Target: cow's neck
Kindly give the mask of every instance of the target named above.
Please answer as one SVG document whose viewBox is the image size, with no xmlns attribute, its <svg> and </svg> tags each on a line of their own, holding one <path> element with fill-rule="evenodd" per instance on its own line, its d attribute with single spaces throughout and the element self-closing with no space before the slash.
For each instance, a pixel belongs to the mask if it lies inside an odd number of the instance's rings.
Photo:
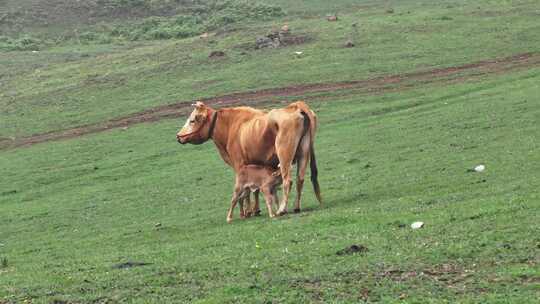
<svg viewBox="0 0 540 304">
<path fill-rule="evenodd" d="M 229 134 L 230 128 L 234 118 L 233 112 L 228 109 L 222 109 L 218 111 L 217 110 L 216 115 L 218 115 L 212 135 L 212 139 L 216 146 L 222 159 L 230 166 L 233 166 L 232 161 L 227 150 L 227 145 L 229 138 Z"/>
<path fill-rule="evenodd" d="M 261 114 L 262 112 L 252 109 L 244 107 L 239 107 L 235 108 L 226 108 L 218 110 L 217 114 L 218 116 L 213 133 L 212 138 L 223 160 L 231 167 L 235 168 L 241 164 L 242 158 L 237 155 L 240 151 L 229 151 L 229 149 L 233 149 L 239 145 L 240 132 L 239 128 L 242 124 L 256 116 Z"/>
</svg>

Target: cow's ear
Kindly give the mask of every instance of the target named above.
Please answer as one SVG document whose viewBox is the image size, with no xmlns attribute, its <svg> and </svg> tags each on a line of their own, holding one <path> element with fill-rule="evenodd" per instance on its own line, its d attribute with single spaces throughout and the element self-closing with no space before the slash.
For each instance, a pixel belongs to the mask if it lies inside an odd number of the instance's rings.
<svg viewBox="0 0 540 304">
<path fill-rule="evenodd" d="M 193 119 L 197 122 L 199 122 L 203 121 L 203 120 L 205 116 L 200 114 L 196 115 L 195 114 L 195 119 Z"/>
</svg>

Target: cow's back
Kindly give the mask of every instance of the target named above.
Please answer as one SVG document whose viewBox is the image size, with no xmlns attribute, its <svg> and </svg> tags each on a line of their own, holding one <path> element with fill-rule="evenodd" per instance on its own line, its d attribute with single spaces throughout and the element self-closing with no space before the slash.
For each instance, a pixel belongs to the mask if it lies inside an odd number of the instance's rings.
<svg viewBox="0 0 540 304">
<path fill-rule="evenodd" d="M 266 113 L 250 108 L 242 107 L 235 110 L 242 112 L 237 116 L 237 120 L 233 123 L 232 132 L 229 136 L 228 151 L 234 167 L 238 168 L 240 166 L 248 164 L 258 164 L 277 168 L 279 161 L 277 157 L 275 144 L 277 135 L 279 131 L 303 132 L 304 118 L 301 112 L 309 111 L 308 116 L 313 113 L 305 103 L 301 102 L 296 102 L 286 107 L 278 109 L 274 109 Z M 310 123 L 315 123 L 314 119 Z"/>
</svg>

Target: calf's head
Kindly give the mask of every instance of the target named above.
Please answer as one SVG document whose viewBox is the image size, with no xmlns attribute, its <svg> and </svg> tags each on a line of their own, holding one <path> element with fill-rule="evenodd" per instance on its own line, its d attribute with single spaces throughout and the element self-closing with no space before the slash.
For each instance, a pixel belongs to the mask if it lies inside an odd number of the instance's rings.
<svg viewBox="0 0 540 304">
<path fill-rule="evenodd" d="M 271 185 L 273 186 L 277 186 L 282 184 L 282 178 L 280 169 L 279 168 L 273 172 L 272 173 L 270 179 L 271 177 Z"/>
<path fill-rule="evenodd" d="M 212 114 L 216 112 L 211 109 L 201 102 L 197 102 L 194 106 L 195 107 L 182 128 L 176 135 L 177 141 L 181 144 L 191 143 L 192 144 L 202 144 L 211 137 L 212 128 L 214 127 L 215 119 Z"/>
</svg>

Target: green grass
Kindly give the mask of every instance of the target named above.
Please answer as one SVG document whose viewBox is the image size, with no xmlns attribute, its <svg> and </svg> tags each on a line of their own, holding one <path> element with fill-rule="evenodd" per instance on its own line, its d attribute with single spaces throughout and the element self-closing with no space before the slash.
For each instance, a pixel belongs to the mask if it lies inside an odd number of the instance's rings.
<svg viewBox="0 0 540 304">
<path fill-rule="evenodd" d="M 319 209 L 309 187 L 304 200 L 304 213 L 271 220 L 264 217 L 226 224 L 225 218 L 233 177 L 210 143 L 200 146 L 180 146 L 172 139 L 180 121 L 172 120 L 70 140 L 2 152 L 3 180 L 0 221 L 1 255 L 8 259 L 8 266 L 0 270 L 0 298 L 17 302 L 27 298 L 37 302 L 60 300 L 89 302 L 100 299 L 115 302 L 168 302 L 172 301 L 229 302 L 356 302 L 366 295 L 373 301 L 396 302 L 401 295 L 408 302 L 499 302 L 532 303 L 538 296 L 539 229 L 537 224 L 540 219 L 538 133 L 540 69 L 531 70 L 473 83 L 432 87 L 375 96 L 312 103 L 322 122 L 316 145 L 326 206 Z M 335 252 L 353 244 L 362 244 L 370 249 L 365 255 L 337 256 Z M 112 266 L 128 261 L 145 262 L 152 265 L 116 270 Z M 423 230 L 413 231 L 407 225 L 419 219 L 427 223 Z M 470 173 L 466 170 L 481 163 L 487 166 L 485 173 Z"/>
<path fill-rule="evenodd" d="M 385 74 L 391 74 L 435 67 L 450 66 L 526 52 L 538 52 L 540 48 L 540 24 L 534 12 L 539 6 L 534 0 L 515 3 L 494 5 L 490 9 L 497 18 L 481 13 L 477 5 L 463 4 L 452 6 L 436 4 L 426 7 L 408 3 L 397 7 L 394 14 L 386 14 L 382 5 L 345 13 L 339 22 L 331 23 L 318 18 L 293 19 L 288 22 L 294 34 L 313 37 L 310 43 L 273 50 L 245 50 L 245 46 L 253 45 L 256 37 L 281 24 L 277 22 L 252 24 L 233 32 L 220 35 L 205 42 L 198 38 L 132 44 L 95 46 L 71 45 L 49 49 L 38 53 L 24 52 L 0 52 L 0 62 L 9 68 L 0 70 L 2 78 L 0 96 L 0 137 L 17 137 L 96 122 L 160 105 L 238 91 L 305 83 L 363 79 Z M 342 46 L 350 35 L 352 22 L 359 22 L 358 48 L 347 49 Z M 225 50 L 227 57 L 219 60 L 207 58 L 211 50 Z M 18 62 L 25 67 L 15 73 L 10 73 L 9 65 L 13 62 Z M 293 51 L 303 51 L 304 55 L 301 59 L 293 55 Z M 450 16 L 453 20 L 443 20 L 443 16 Z"/>
<path fill-rule="evenodd" d="M 179 146 L 174 136 L 184 121 L 177 119 L 137 125 L 72 139 L 0 151 L 0 303 L 343 303 L 372 302 L 393 303 L 535 303 L 540 296 L 540 153 L 540 99 L 540 66 L 533 65 L 528 68 L 429 84 L 418 82 L 381 92 L 342 91 L 308 95 L 306 99 L 321 119 L 316 146 L 324 206 L 320 208 L 307 181 L 303 198 L 303 212 L 274 219 L 254 218 L 225 223 L 233 182 L 233 172 L 222 162 L 213 144 Z M 522 53 L 540 51 L 538 5 L 535 1 L 440 1 L 340 1 L 339 6 L 327 1 L 275 1 L 268 3 L 282 6 L 287 13 L 283 20 L 254 22 L 229 29 L 206 42 L 196 38 L 176 40 L 84 45 L 64 44 L 37 52 L 0 52 L 0 137 L 12 138 L 97 122 L 164 104 L 238 91 L 305 83 L 344 81 L 456 65 Z M 246 43 L 287 21 L 294 33 L 313 37 L 309 43 L 275 50 L 245 50 Z M 352 22 L 360 21 L 359 45 L 352 49 L 341 48 Z M 354 244 L 367 246 L 368 252 L 349 255 L 335 254 Z M 211 60 L 206 57 L 212 49 L 226 50 L 226 58 Z M 329 24 L 320 17 L 337 10 L 341 21 Z M 130 261 L 149 264 L 121 269 L 116 267 Z M 415 221 L 425 221 L 425 227 L 414 231 L 408 226 Z M 485 173 L 468 172 L 478 163 L 486 166 Z M 301 59 L 290 56 L 297 49 L 305 52 Z"/>
</svg>

